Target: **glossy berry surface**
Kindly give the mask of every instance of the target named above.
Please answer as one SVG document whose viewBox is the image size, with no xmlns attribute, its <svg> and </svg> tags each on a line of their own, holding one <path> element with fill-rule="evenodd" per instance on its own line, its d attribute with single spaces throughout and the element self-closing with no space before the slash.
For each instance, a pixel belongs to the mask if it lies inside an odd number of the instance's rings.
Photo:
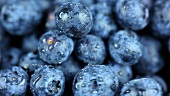
<svg viewBox="0 0 170 96">
<path fill-rule="evenodd" d="M 39 40 L 38 49 L 39 54 L 41 59 L 46 62 L 50 64 L 54 64 L 63 63 L 61 62 L 66 61 L 72 52 L 74 47 L 74 43 L 72 39 L 67 36 L 63 34 L 57 34 L 57 32 L 50 31 L 46 33 L 41 36 Z"/>
<path fill-rule="evenodd" d="M 85 36 L 85 37 L 78 40 L 76 45 L 75 46 L 75 53 L 78 59 L 82 60 L 83 61 L 88 64 L 88 63 L 91 64 L 102 64 L 106 56 L 106 51 L 104 43 L 101 38 L 98 37 L 94 35 L 89 35 Z"/>
<path fill-rule="evenodd" d="M 15 66 L 7 68 L 6 68 L 2 70 L 0 70 L 0 92 L 1 96 L 24 96 L 26 94 L 27 88 L 27 84 L 29 77 L 28 79 L 28 75 L 22 68 Z"/>
<path fill-rule="evenodd" d="M 157 83 L 154 79 L 148 78 L 142 78 L 138 79 L 134 79 L 128 82 L 122 87 L 120 96 L 161 96 L 163 95 L 162 92 L 161 86 L 160 86 L 158 82 Z"/>
<path fill-rule="evenodd" d="M 119 23 L 123 28 L 127 28 L 133 30 L 140 30 L 147 26 L 149 19 L 149 9 L 139 0 L 119 0 L 116 2 L 116 6 L 115 11 L 116 9 L 116 15 Z"/>
<path fill-rule="evenodd" d="M 30 83 L 30 87 L 32 92 L 34 96 L 48 96 L 46 95 L 51 96 L 62 96 L 65 86 L 65 78 L 63 72 L 57 69 L 47 66 L 43 66 L 43 67 L 37 69 L 31 77 Z"/>
<path fill-rule="evenodd" d="M 85 6 L 79 3 L 71 2 L 67 2 L 66 4 L 65 2 L 55 14 L 56 22 L 56 24 L 58 27 L 62 32 L 63 33 L 67 34 L 68 36 L 75 37 L 79 38 L 84 36 L 88 33 L 89 33 L 92 27 L 93 23 L 92 15 L 89 9 Z"/>
<path fill-rule="evenodd" d="M 167 89 L 167 85 L 163 78 L 157 75 L 149 75 L 145 76 L 148 78 L 152 78 L 153 79 L 159 83 L 162 89 L 162 91 L 164 94 L 167 93 L 168 87 Z"/>
<path fill-rule="evenodd" d="M 115 62 L 123 65 L 132 65 L 137 63 L 139 59 L 142 55 L 141 43 L 139 41 L 137 34 L 132 31 L 126 30 L 121 30 L 119 31 L 113 35 L 110 36 L 108 43 L 109 51 L 112 58 Z"/>
<path fill-rule="evenodd" d="M 117 91 L 118 85 L 118 80 L 116 76 L 115 77 L 114 73 L 109 69 L 110 68 L 104 65 L 88 65 L 84 68 L 78 73 L 77 74 L 74 79 L 73 84 L 73 88 L 74 96 L 114 96 L 115 92 Z"/>
<path fill-rule="evenodd" d="M 21 68 L 25 71 L 15 74 L 21 74 L 27 73 L 30 78 L 28 79 L 27 88 L 21 90 L 21 85 L 25 86 L 24 78 L 22 82 L 20 75 L 15 75 L 12 71 L 8 76 L 0 78 L 0 96 L 121 96 L 122 93 L 125 96 L 157 96 L 153 93 L 160 94 L 159 88 L 151 86 L 150 88 L 150 84 L 154 85 L 152 80 L 144 80 L 131 84 L 131 86 L 127 88 L 131 90 L 121 91 L 121 89 L 128 83 L 136 79 L 151 78 L 155 80 L 160 86 L 162 90 L 161 96 L 168 96 L 170 93 L 170 48 L 169 21 L 170 13 L 169 9 L 170 5 L 169 0 L 0 0 L 0 68 L 3 75 L 10 72 L 5 71 L 13 66 L 17 66 Z M 11 86 L 14 81 L 22 83 L 20 83 L 11 89 Z M 10 79 L 12 83 L 8 84 L 9 87 L 3 87 L 8 83 L 7 79 Z M 48 66 L 48 68 L 43 69 L 43 66 Z M 19 50 L 14 52 L 13 48 Z M 62 81 L 61 76 L 66 80 Z M 90 66 L 95 66 L 96 68 L 88 67 Z M 62 70 L 63 75 L 59 75 Z M 54 69 L 59 71 L 50 71 Z M 105 66 L 99 68 L 100 65 Z M 31 77 L 32 75 L 32 80 L 30 83 Z"/>
</svg>

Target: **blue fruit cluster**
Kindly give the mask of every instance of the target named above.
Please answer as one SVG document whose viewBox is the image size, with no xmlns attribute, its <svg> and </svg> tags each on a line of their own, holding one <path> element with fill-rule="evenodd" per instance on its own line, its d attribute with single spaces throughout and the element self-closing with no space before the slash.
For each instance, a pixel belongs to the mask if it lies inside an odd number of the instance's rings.
<svg viewBox="0 0 170 96">
<path fill-rule="evenodd" d="M 0 96 L 170 96 L 170 75 L 168 74 L 170 69 L 170 0 L 0 0 Z"/>
</svg>

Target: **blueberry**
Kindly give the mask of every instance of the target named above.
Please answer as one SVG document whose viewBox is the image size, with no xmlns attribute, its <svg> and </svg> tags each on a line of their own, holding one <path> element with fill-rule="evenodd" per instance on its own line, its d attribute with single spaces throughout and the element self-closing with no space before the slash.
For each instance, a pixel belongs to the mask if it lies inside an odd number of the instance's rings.
<svg viewBox="0 0 170 96">
<path fill-rule="evenodd" d="M 157 40 L 151 37 L 145 36 L 147 37 L 141 37 L 141 41 L 140 41 L 142 45 L 142 51 L 143 55 L 142 56 L 139 60 L 138 64 L 137 64 L 134 66 L 136 71 L 141 74 L 154 74 L 159 71 L 159 70 L 163 68 L 164 64 L 163 59 L 160 53 L 159 54 L 161 47 L 161 43 Z"/>
<path fill-rule="evenodd" d="M 128 30 L 121 30 L 119 31 L 113 35 L 110 36 L 108 43 L 109 51 L 112 58 L 115 62 L 120 64 L 127 65 L 132 65 L 137 63 L 139 59 L 142 55 L 142 51 L 141 44 L 138 39 L 139 39 L 137 35 L 137 34 L 132 31 Z"/>
<path fill-rule="evenodd" d="M 57 34 L 57 32 L 59 33 L 58 31 L 54 32 L 55 31 L 50 31 L 46 33 L 41 36 L 39 40 L 38 49 L 39 54 L 41 59 L 46 62 L 50 64 L 58 64 L 64 62 L 62 61 L 66 61 L 72 52 L 74 47 L 74 43 L 72 39 L 63 34 Z"/>
<path fill-rule="evenodd" d="M 91 34 L 93 34 L 100 37 L 105 39 L 109 37 L 110 33 L 112 33 L 116 31 L 117 29 L 117 25 L 116 25 L 114 20 L 113 19 L 110 15 L 112 14 L 111 11 L 112 7 L 111 9 L 106 3 L 99 3 L 97 4 L 96 4 L 90 7 L 91 11 L 93 15 L 93 24 L 94 24 L 91 31 Z"/>
<path fill-rule="evenodd" d="M 129 81 L 131 78 L 132 80 L 132 74 L 133 76 L 132 71 L 130 66 L 127 66 L 119 64 L 109 63 L 108 67 L 112 68 L 111 69 L 115 74 L 118 78 L 119 79 L 119 83 L 122 85 Z"/>
<path fill-rule="evenodd" d="M 7 4 L 3 5 L 1 10 L 0 13 L 0 20 L 2 24 L 6 31 L 8 31 L 10 34 L 15 35 L 25 35 L 32 32 L 32 31 L 35 27 L 35 26 L 39 24 L 42 16 L 41 12 L 38 10 L 36 10 L 36 9 L 30 1 L 25 1 L 25 0 L 23 1 L 19 1 L 12 4 Z"/>
<path fill-rule="evenodd" d="M 45 65 L 45 63 L 40 59 L 38 55 L 33 53 L 34 52 L 30 52 L 24 55 L 20 58 L 19 65 L 17 65 L 21 67 L 30 73 L 32 73 L 37 69 Z"/>
<path fill-rule="evenodd" d="M 112 72 L 110 68 L 104 65 L 89 65 L 84 68 L 78 73 L 77 74 L 74 78 L 73 85 L 73 89 L 72 87 L 74 95 L 75 96 L 114 96 L 115 92 L 117 91 L 118 85 L 119 85 L 118 80 L 114 73 Z"/>
<path fill-rule="evenodd" d="M 37 51 L 38 43 L 39 40 L 38 39 L 36 36 L 36 34 L 30 34 L 32 35 L 25 36 L 22 41 L 22 50 L 26 52 L 33 52 Z"/>
<path fill-rule="evenodd" d="M 153 31 L 152 33 L 157 36 L 160 37 L 170 36 L 170 31 L 169 33 L 170 28 L 169 24 L 170 24 L 169 12 L 170 8 L 170 0 L 156 0 L 153 7 L 153 12 L 151 20 L 151 23 Z"/>
<path fill-rule="evenodd" d="M 127 28 L 133 30 L 140 30 L 147 26 L 149 19 L 148 21 L 149 17 L 149 9 L 141 2 L 143 1 L 137 0 L 118 0 L 116 4 L 116 15 L 119 23 L 123 28 Z"/>
<path fill-rule="evenodd" d="M 161 87 L 158 82 L 157 83 L 154 79 L 148 78 L 142 78 L 138 79 L 134 79 L 128 82 L 122 87 L 121 91 L 120 96 L 163 96 Z"/>
<path fill-rule="evenodd" d="M 88 33 L 89 33 L 91 29 L 93 24 L 92 15 L 89 9 L 85 6 L 79 3 L 71 2 L 67 2 L 66 4 L 65 2 L 55 14 L 56 22 L 57 26 L 61 31 L 63 33 L 67 34 L 68 36 L 75 37 L 79 38 L 84 36 Z"/>
<path fill-rule="evenodd" d="M 163 93 L 167 93 L 168 89 L 167 90 L 167 85 L 163 78 L 159 76 L 155 75 L 149 75 L 144 77 L 155 79 L 153 80 L 157 81 L 159 83 L 162 89 Z"/>
<path fill-rule="evenodd" d="M 79 64 L 80 63 L 76 61 L 76 59 L 71 56 L 67 59 L 69 60 L 64 61 L 61 65 L 55 67 L 60 70 L 64 73 L 66 80 L 67 81 L 68 81 L 72 80 L 74 76 L 75 76 L 77 72 L 79 72 L 81 68 Z"/>
<path fill-rule="evenodd" d="M 106 51 L 104 43 L 101 38 L 98 37 L 94 35 L 88 35 L 78 40 L 76 45 L 75 48 L 75 53 L 78 59 L 84 61 L 85 63 L 92 64 L 102 64 L 106 56 Z"/>
<path fill-rule="evenodd" d="M 5 67 L 16 66 L 18 64 L 19 60 L 19 58 L 20 58 L 22 53 L 20 49 L 13 47 L 11 47 L 11 48 L 4 51 L 2 55 L 3 56 L 2 61 L 2 65 L 0 67 L 3 67 L 1 68 Z"/>
<path fill-rule="evenodd" d="M 26 90 L 27 92 L 27 87 L 28 75 L 22 68 L 15 66 L 7 68 L 6 69 L 0 70 L 0 92 L 1 96 L 25 96 Z"/>
<path fill-rule="evenodd" d="M 47 66 L 43 66 L 43 67 L 37 69 L 31 77 L 30 83 L 30 87 L 32 92 L 34 96 L 61 96 L 63 93 L 65 86 L 65 78 L 63 72 L 57 69 Z"/>
</svg>

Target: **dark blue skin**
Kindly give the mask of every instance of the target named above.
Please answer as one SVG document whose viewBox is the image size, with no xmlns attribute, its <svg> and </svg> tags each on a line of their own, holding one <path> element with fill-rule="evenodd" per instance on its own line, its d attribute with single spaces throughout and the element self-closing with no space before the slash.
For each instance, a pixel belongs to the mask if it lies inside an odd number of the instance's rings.
<svg viewBox="0 0 170 96">
<path fill-rule="evenodd" d="M 129 81 L 131 79 L 132 79 L 133 74 L 132 71 L 132 70 L 130 66 L 126 66 L 119 64 L 114 63 L 110 63 L 109 62 L 108 67 L 112 68 L 111 69 L 115 74 L 118 78 L 119 80 L 120 85 L 122 85 Z"/>
<path fill-rule="evenodd" d="M 161 47 L 161 43 L 157 40 L 151 37 L 141 37 L 141 40 L 140 41 L 142 45 L 142 50 L 143 54 L 141 58 L 139 60 L 138 64 L 135 65 L 135 70 L 140 74 L 149 75 L 154 74 L 161 70 L 163 68 L 164 64 L 164 62 L 162 56 L 160 54 Z"/>
<path fill-rule="evenodd" d="M 65 78 L 63 72 L 59 70 L 49 66 L 44 66 L 42 67 L 37 69 L 31 77 L 30 84 L 30 88 L 34 96 L 62 96 L 65 86 Z"/>
<path fill-rule="evenodd" d="M 121 30 L 119 31 L 113 35 L 110 36 L 108 43 L 109 52 L 112 58 L 116 63 L 124 65 L 133 65 L 137 63 L 139 59 L 142 55 L 142 51 L 141 44 L 139 41 L 137 34 L 132 31 L 128 30 Z"/>
<path fill-rule="evenodd" d="M 56 66 L 56 68 L 60 70 L 64 73 L 66 80 L 67 81 L 69 81 L 73 79 L 77 72 L 79 72 L 81 69 L 79 62 L 77 62 L 77 60 L 72 56 L 69 57 L 69 58 L 60 65 Z"/>
<path fill-rule="evenodd" d="M 110 68 L 104 65 L 88 65 L 85 67 L 78 73 L 77 74 L 74 78 L 73 85 L 72 89 L 73 89 L 74 96 L 114 96 L 115 92 L 116 92 L 119 85 L 118 79 L 114 73 L 112 72 Z"/>
<path fill-rule="evenodd" d="M 170 31 L 169 33 L 170 28 L 169 24 L 170 24 L 169 12 L 170 8 L 170 0 L 156 0 L 153 7 L 153 13 L 151 17 L 152 17 L 151 20 L 151 25 L 153 30 L 152 33 L 158 37 L 159 37 L 163 38 L 168 37 L 170 36 Z"/>
<path fill-rule="evenodd" d="M 79 3 L 71 2 L 73 3 L 69 2 L 66 2 L 68 3 L 64 3 L 55 14 L 55 18 L 57 27 L 58 27 L 60 31 L 61 29 L 61 33 L 64 33 L 68 35 L 69 36 L 79 38 L 84 36 L 88 34 L 92 28 L 93 22 L 92 15 L 89 9 L 85 6 Z"/>
<path fill-rule="evenodd" d="M 0 13 L 0 21 L 7 32 L 8 32 L 13 35 L 25 35 L 34 31 L 32 31 L 35 27 L 35 26 L 39 24 L 41 20 L 42 16 L 42 12 L 36 7 L 33 5 L 36 5 L 31 2 L 32 1 L 27 1 L 23 0 L 25 1 L 19 1 L 11 4 L 7 4 L 3 5 L 1 10 Z"/>
<path fill-rule="evenodd" d="M 115 22 L 111 16 L 112 12 L 111 13 L 112 8 L 110 7 L 105 3 L 99 3 L 95 4 L 91 6 L 90 5 L 90 9 L 93 15 L 93 24 L 94 24 L 92 29 L 90 33 L 100 37 L 104 39 L 108 38 L 110 34 L 111 33 L 115 32 L 117 29 L 117 24 L 116 26 Z"/>
<path fill-rule="evenodd" d="M 3 50 L 2 58 L 3 56 L 2 61 L 2 65 L 0 67 L 4 68 L 5 67 L 16 66 L 18 64 L 19 60 L 20 56 L 21 58 L 22 52 L 20 49 L 13 47 L 11 47 L 11 48 L 4 51 Z"/>
<path fill-rule="evenodd" d="M 24 55 L 20 58 L 19 65 L 17 65 L 21 67 L 29 73 L 32 73 L 37 69 L 45 65 L 45 63 L 40 59 L 38 55 L 33 53 L 34 52 L 30 52 Z"/>
<path fill-rule="evenodd" d="M 68 58 L 71 54 L 74 48 L 74 43 L 72 39 L 67 36 L 63 34 L 57 34 L 58 31 L 54 32 L 55 31 L 50 31 L 46 33 L 45 33 L 40 37 L 38 47 L 38 51 L 41 59 L 46 62 L 50 64 L 60 64 L 68 59 Z"/>
<path fill-rule="evenodd" d="M 162 90 L 160 84 L 158 82 L 151 78 L 142 78 L 138 79 L 135 79 L 131 80 L 125 84 L 124 85 L 121 90 L 120 96 L 163 96 Z"/>
<path fill-rule="evenodd" d="M 155 80 L 159 83 L 161 87 L 164 94 L 166 94 L 168 91 L 168 87 L 164 79 L 161 77 L 157 75 L 147 75 L 149 76 L 145 76 L 145 77 L 154 79 Z"/>
<path fill-rule="evenodd" d="M 83 61 L 84 62 L 88 64 L 102 64 L 106 56 L 106 49 L 104 43 L 101 38 L 98 37 L 94 35 L 89 35 L 85 36 L 85 37 L 78 40 L 74 50 L 76 55 L 78 59 Z"/>
<path fill-rule="evenodd" d="M 33 52 L 37 51 L 38 43 L 39 39 L 36 37 L 36 34 L 30 34 L 32 35 L 25 36 L 22 41 L 22 50 L 26 52 Z"/>
<path fill-rule="evenodd" d="M 27 90 L 27 84 L 29 77 L 28 79 L 28 75 L 22 68 L 15 66 L 7 68 L 6 69 L 0 70 L 0 92 L 1 96 L 25 96 L 25 94 Z"/>
<path fill-rule="evenodd" d="M 119 23 L 123 28 L 127 28 L 133 30 L 140 30 L 147 26 L 149 19 L 149 9 L 144 5 L 142 1 L 138 0 L 118 0 L 116 3 L 116 8 L 115 10 L 117 18 Z"/>
</svg>

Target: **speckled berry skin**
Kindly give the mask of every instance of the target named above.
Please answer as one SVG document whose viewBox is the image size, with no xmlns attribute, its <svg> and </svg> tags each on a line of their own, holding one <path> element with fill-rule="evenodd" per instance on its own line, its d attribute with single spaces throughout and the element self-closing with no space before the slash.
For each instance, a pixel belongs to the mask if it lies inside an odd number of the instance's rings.
<svg viewBox="0 0 170 96">
<path fill-rule="evenodd" d="M 169 33 L 170 27 L 170 15 L 169 17 L 170 11 L 169 12 L 170 8 L 170 0 L 156 0 L 153 7 L 153 13 L 151 17 L 152 17 L 151 20 L 152 29 L 153 29 L 152 33 L 158 37 L 164 38 L 165 37 L 169 37 L 170 35 L 170 31 Z"/>
<path fill-rule="evenodd" d="M 134 79 L 128 82 L 122 87 L 121 91 L 120 96 L 163 96 L 161 87 L 154 79 L 148 78 L 142 78 L 138 79 Z"/>
<path fill-rule="evenodd" d="M 35 27 L 36 26 L 40 23 L 42 16 L 42 15 L 41 11 L 34 7 L 33 3 L 30 1 L 23 0 L 25 1 L 20 1 L 12 3 L 13 4 L 8 4 L 8 3 L 2 6 L 2 8 L 0 12 L 0 20 L 2 24 L 2 25 L 5 29 L 8 32 L 13 35 L 26 35 L 32 32 Z"/>
<path fill-rule="evenodd" d="M 76 57 L 80 60 L 81 60 L 86 63 L 89 64 L 102 64 L 106 56 L 106 51 L 104 43 L 101 38 L 98 37 L 94 35 L 89 35 L 85 36 L 85 37 L 78 40 L 75 46 L 76 46 L 75 49 L 75 54 L 77 54 Z"/>
<path fill-rule="evenodd" d="M 144 28 L 146 26 L 147 26 L 149 19 L 149 9 L 141 2 L 143 1 L 137 0 L 118 0 L 116 3 L 116 15 L 119 23 L 123 28 L 127 28 L 133 30 L 140 30 Z"/>
<path fill-rule="evenodd" d="M 72 39 L 67 36 L 63 34 L 58 34 L 58 31 L 50 31 L 46 33 L 41 36 L 39 40 L 38 49 L 39 54 L 41 59 L 46 62 L 50 64 L 59 64 L 63 62 L 64 61 L 66 61 L 72 52 L 74 48 L 74 43 Z"/>
<path fill-rule="evenodd" d="M 158 82 L 160 85 L 162 89 L 162 91 L 165 95 L 168 91 L 168 86 L 163 78 L 157 75 L 148 75 L 144 77 L 149 78 L 151 78 Z"/>
<path fill-rule="evenodd" d="M 37 69 L 31 77 L 30 83 L 30 87 L 32 92 L 34 96 L 62 96 L 65 86 L 65 78 L 63 72 L 59 70 L 52 67 L 47 66 L 43 66 L 43 67 Z"/>
<path fill-rule="evenodd" d="M 27 89 L 28 75 L 22 68 L 15 66 L 7 68 L 6 68 L 2 70 L 0 70 L 0 95 L 3 96 L 25 96 Z"/>
<path fill-rule="evenodd" d="M 133 65 L 137 63 L 139 59 L 142 55 L 142 51 L 141 44 L 139 41 L 139 39 L 137 35 L 137 34 L 132 31 L 128 30 L 121 30 L 119 31 L 113 35 L 110 36 L 108 43 L 109 51 L 112 58 L 116 63 L 124 65 Z"/>
<path fill-rule="evenodd" d="M 73 89 L 72 87 L 74 95 L 75 96 L 114 96 L 115 92 L 117 91 L 118 85 L 119 85 L 118 80 L 116 76 L 114 74 L 110 69 L 110 68 L 104 65 L 88 65 L 84 68 L 78 73 L 77 74 L 74 79 L 73 84 Z"/>
<path fill-rule="evenodd" d="M 71 2 L 67 2 L 66 4 L 65 2 L 55 14 L 56 22 L 57 26 L 61 31 L 63 33 L 67 34 L 69 36 L 79 38 L 84 36 L 88 33 L 89 33 L 92 27 L 93 23 L 92 15 L 89 9 L 85 6 L 79 3 Z"/>
</svg>

